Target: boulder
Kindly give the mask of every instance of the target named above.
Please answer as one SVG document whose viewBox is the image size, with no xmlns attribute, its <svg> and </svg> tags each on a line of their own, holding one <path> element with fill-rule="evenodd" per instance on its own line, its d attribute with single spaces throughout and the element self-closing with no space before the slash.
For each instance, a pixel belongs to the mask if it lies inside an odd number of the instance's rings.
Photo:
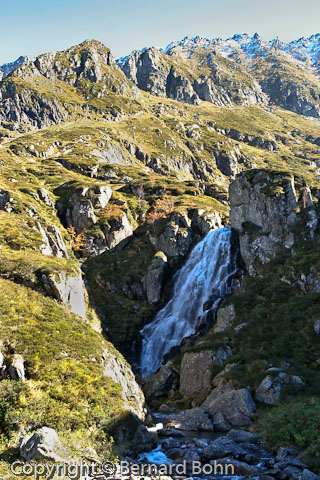
<svg viewBox="0 0 320 480">
<path fill-rule="evenodd" d="M 234 430 L 230 430 L 227 434 L 226 437 L 232 440 L 237 443 L 243 443 L 260 444 L 262 441 L 260 437 L 259 436 L 245 430 L 238 430 L 232 429 Z"/>
<path fill-rule="evenodd" d="M 6 191 L 0 189 L 0 210 L 3 210 L 9 213 L 13 210 L 12 209 L 11 203 L 12 199 L 10 197 L 10 193 Z"/>
<path fill-rule="evenodd" d="M 47 461 L 54 462 L 60 462 L 64 460 L 58 454 L 62 446 L 57 433 L 51 428 L 43 427 L 32 434 L 25 436 L 20 442 L 20 451 L 21 457 L 25 459 L 28 463 L 31 460 Z"/>
<path fill-rule="evenodd" d="M 233 177 L 240 172 L 238 162 L 240 155 L 238 150 L 230 151 L 229 152 L 217 150 L 215 154 L 216 163 L 219 170 L 225 175 L 229 177 Z"/>
<path fill-rule="evenodd" d="M 171 369 L 169 365 L 163 365 L 157 372 L 151 379 L 151 380 L 146 383 L 143 388 L 146 398 L 149 399 L 153 397 L 159 397 L 166 396 L 170 390 L 176 386 L 178 381 L 177 374 Z"/>
<path fill-rule="evenodd" d="M 211 388 L 212 369 L 213 361 L 213 351 L 209 350 L 198 352 L 187 352 L 183 355 L 180 372 L 180 393 L 185 397 L 187 397 L 195 395 L 208 393 Z"/>
<path fill-rule="evenodd" d="M 319 480 L 320 477 L 309 470 L 308 469 L 304 469 L 303 471 L 302 480 Z"/>
<path fill-rule="evenodd" d="M 210 415 L 213 419 L 213 422 L 216 430 L 222 431 L 226 431 L 230 430 L 234 427 L 243 427 L 248 426 L 252 423 L 251 418 L 253 415 L 256 408 L 255 404 L 250 393 L 247 389 L 239 389 L 237 390 L 231 390 L 217 395 L 215 390 L 210 394 L 202 405 L 203 408 L 207 409 Z"/>
<path fill-rule="evenodd" d="M 233 304 L 231 304 L 224 307 L 222 307 L 218 310 L 217 315 L 217 321 L 214 327 L 214 333 L 217 333 L 222 332 L 231 327 L 234 321 L 235 317 L 235 308 Z"/>
<path fill-rule="evenodd" d="M 287 386 L 291 386 L 295 392 L 299 391 L 303 387 L 304 383 L 300 377 L 293 375 L 288 375 L 285 373 L 280 371 L 276 377 L 272 377 L 271 375 L 267 375 L 262 381 L 258 387 L 255 392 L 255 396 L 256 400 L 269 405 L 273 405 L 280 402 L 283 389 Z"/>
<path fill-rule="evenodd" d="M 213 423 L 208 414 L 203 408 L 199 407 L 191 409 L 182 411 L 176 414 L 174 414 L 167 420 L 165 424 L 165 428 L 174 428 L 183 430 L 196 431 L 214 431 Z"/>
<path fill-rule="evenodd" d="M 167 264 L 167 259 L 166 255 L 162 252 L 157 252 L 154 257 L 149 267 L 146 275 L 144 278 L 148 302 L 152 305 L 160 301 L 161 296 L 163 280 L 168 267 Z"/>
<path fill-rule="evenodd" d="M 112 196 L 112 191 L 111 187 L 107 186 L 101 186 L 97 187 L 96 195 L 92 200 L 94 208 L 101 208 L 101 209 L 105 208 Z"/>
<path fill-rule="evenodd" d="M 24 360 L 21 354 L 14 354 L 11 360 L 8 370 L 10 377 L 14 380 L 22 382 L 25 382 L 25 375 Z"/>
<path fill-rule="evenodd" d="M 210 460 L 220 458 L 227 455 L 238 456 L 242 455 L 243 457 L 247 453 L 245 449 L 237 443 L 231 439 L 225 436 L 223 436 L 218 438 L 214 441 L 210 441 L 204 449 L 203 456 L 206 460 Z"/>
</svg>

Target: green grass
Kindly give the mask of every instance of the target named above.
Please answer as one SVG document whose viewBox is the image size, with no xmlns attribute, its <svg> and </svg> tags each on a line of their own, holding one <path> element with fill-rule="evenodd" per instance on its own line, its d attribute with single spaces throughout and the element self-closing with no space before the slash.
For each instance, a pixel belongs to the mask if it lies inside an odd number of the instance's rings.
<svg viewBox="0 0 320 480">
<path fill-rule="evenodd" d="M 2 431 L 9 439 L 15 438 L 15 424 L 22 428 L 35 429 L 44 425 L 56 429 L 62 436 L 72 432 L 91 431 L 90 443 L 100 449 L 100 453 L 110 453 L 108 443 L 105 448 L 102 441 L 107 439 L 108 431 L 123 413 L 123 404 L 120 385 L 114 383 L 108 378 L 103 376 L 103 369 L 101 363 L 102 353 L 106 347 L 115 352 L 114 348 L 105 342 L 100 334 L 92 330 L 90 326 L 78 317 L 66 311 L 50 298 L 45 298 L 35 291 L 0 278 L 1 297 L 0 306 L 2 350 L 8 357 L 13 352 L 21 354 L 25 361 L 27 381 L 23 384 L 12 380 L 3 380 L 0 384 L 0 426 Z"/>
</svg>

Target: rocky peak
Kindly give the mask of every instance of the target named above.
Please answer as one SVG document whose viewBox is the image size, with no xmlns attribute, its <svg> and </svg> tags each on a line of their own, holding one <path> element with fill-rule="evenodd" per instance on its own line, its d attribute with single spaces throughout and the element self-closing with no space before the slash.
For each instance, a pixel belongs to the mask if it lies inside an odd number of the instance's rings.
<svg viewBox="0 0 320 480">
<path fill-rule="evenodd" d="M 43 76 L 50 78 L 56 76 L 61 80 L 76 85 L 82 78 L 87 79 L 92 82 L 96 83 L 102 80 L 103 74 L 108 67 L 118 69 L 115 61 L 109 49 L 100 42 L 95 40 L 87 40 L 79 45 L 61 52 L 53 52 L 41 55 L 33 62 Z"/>
<path fill-rule="evenodd" d="M 20 56 L 16 61 L 9 63 L 3 64 L 5 65 L 0 66 L 0 80 L 4 79 L 6 77 L 14 70 L 21 65 L 28 63 L 28 57 L 24 56 Z"/>
</svg>

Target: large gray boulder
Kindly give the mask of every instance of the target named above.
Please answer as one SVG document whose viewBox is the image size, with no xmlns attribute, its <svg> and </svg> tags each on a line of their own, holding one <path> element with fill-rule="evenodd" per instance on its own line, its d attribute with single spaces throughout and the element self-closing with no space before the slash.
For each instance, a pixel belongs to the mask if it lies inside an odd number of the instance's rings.
<svg viewBox="0 0 320 480">
<path fill-rule="evenodd" d="M 194 352 L 186 352 L 183 356 L 180 369 L 180 393 L 185 397 L 187 397 L 195 395 L 208 393 L 211 388 L 211 383 L 213 359 L 213 351 L 207 350 L 208 351 Z"/>
<path fill-rule="evenodd" d="M 60 462 L 64 460 L 61 457 L 58 452 L 61 450 L 62 446 L 60 440 L 56 431 L 51 428 L 43 427 L 32 434 L 25 436 L 20 442 L 20 451 L 21 457 L 25 459 L 28 463 L 31 460 L 47 461 L 54 462 Z"/>
<path fill-rule="evenodd" d="M 207 409 L 210 415 L 213 419 L 213 422 L 216 430 L 222 431 L 226 431 L 230 430 L 234 427 L 244 427 L 248 426 L 252 423 L 251 419 L 256 408 L 255 404 L 250 393 L 247 389 L 240 389 L 236 390 L 232 390 L 219 394 L 214 391 L 210 394 L 202 405 L 203 408 Z"/>
<path fill-rule="evenodd" d="M 176 414 L 174 414 L 167 420 L 165 424 L 165 428 L 174 428 L 183 430 L 196 431 L 214 431 L 214 427 L 213 423 L 205 409 L 199 407 L 191 409 L 182 411 Z"/>
</svg>

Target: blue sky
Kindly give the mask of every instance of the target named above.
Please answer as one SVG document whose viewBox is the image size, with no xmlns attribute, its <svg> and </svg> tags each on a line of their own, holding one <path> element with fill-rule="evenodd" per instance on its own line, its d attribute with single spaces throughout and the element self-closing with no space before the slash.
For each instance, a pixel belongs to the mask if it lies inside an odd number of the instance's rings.
<svg viewBox="0 0 320 480">
<path fill-rule="evenodd" d="M 146 46 L 166 46 L 170 41 L 179 40 L 186 35 L 191 36 L 199 35 L 210 38 L 217 37 L 225 38 L 237 33 L 247 33 L 251 35 L 257 31 L 266 41 L 279 35 L 280 40 L 288 41 L 319 32 L 320 4 L 319 0 L 151 0 L 14 0 L 6 1 L 2 0 L 0 16 L 0 64 L 14 60 L 21 55 L 32 57 L 45 52 L 65 49 L 91 37 L 101 41 L 111 49 L 115 57 L 124 56 L 134 49 L 140 49 Z"/>
</svg>

